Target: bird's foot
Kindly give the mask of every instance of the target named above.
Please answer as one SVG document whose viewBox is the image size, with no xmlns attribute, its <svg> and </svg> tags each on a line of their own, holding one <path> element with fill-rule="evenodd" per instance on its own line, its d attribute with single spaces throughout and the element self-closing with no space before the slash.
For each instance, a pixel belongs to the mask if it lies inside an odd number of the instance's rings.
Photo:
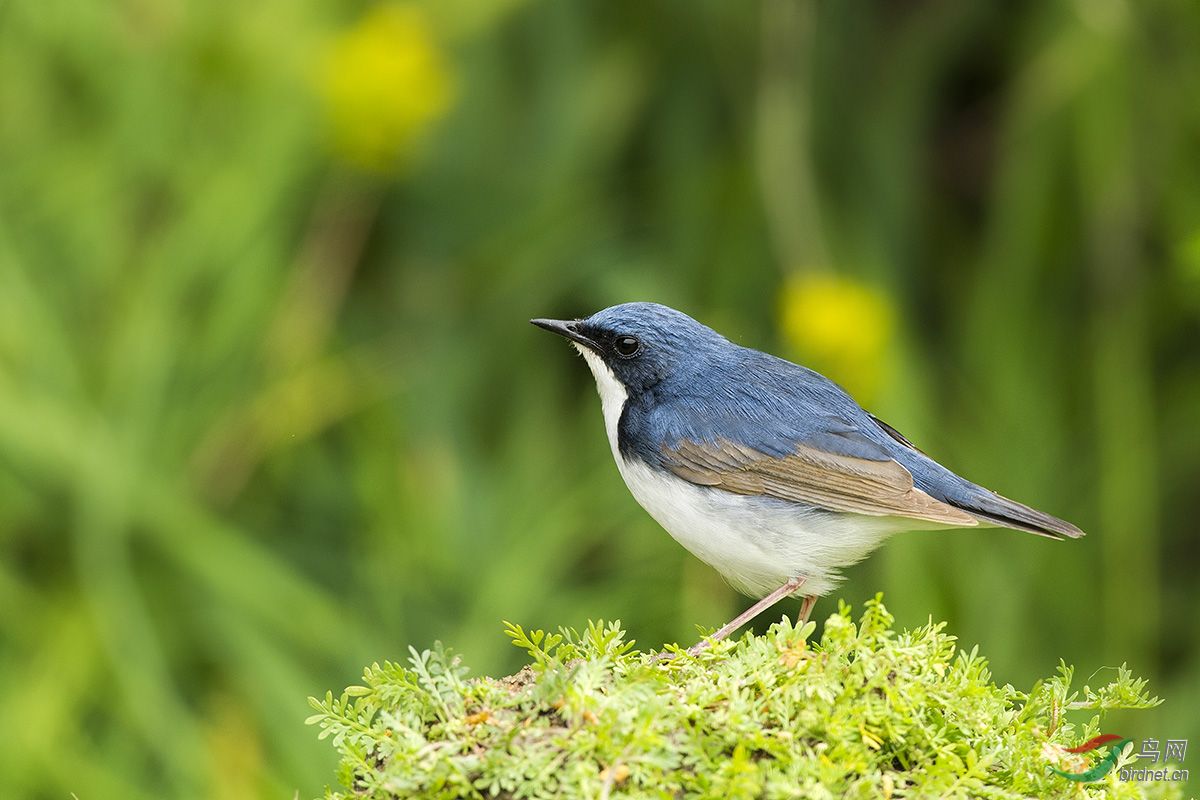
<svg viewBox="0 0 1200 800">
<path fill-rule="evenodd" d="M 798 627 L 803 625 L 808 622 L 813 608 L 817 602 L 817 598 L 814 594 L 803 598 L 801 609 L 797 618 L 797 623 Z"/>
<path fill-rule="evenodd" d="M 760 600 L 714 633 L 710 636 L 706 637 L 688 649 L 689 654 L 695 656 L 707 649 L 714 643 L 723 640 L 747 623 L 760 613 L 793 593 L 802 586 L 806 578 L 797 576 L 791 579 L 773 592 Z M 805 598 L 807 611 L 811 611 L 810 599 L 815 604 L 815 597 Z"/>
</svg>

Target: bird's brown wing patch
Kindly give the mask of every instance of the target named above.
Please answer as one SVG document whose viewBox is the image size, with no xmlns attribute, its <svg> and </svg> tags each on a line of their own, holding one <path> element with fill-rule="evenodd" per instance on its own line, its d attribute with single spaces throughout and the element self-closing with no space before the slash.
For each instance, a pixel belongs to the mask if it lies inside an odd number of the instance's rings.
<svg viewBox="0 0 1200 800">
<path fill-rule="evenodd" d="M 713 487 L 740 494 L 772 497 L 835 511 L 880 516 L 896 516 L 954 526 L 973 526 L 979 523 L 974 516 L 936 499 L 914 486 L 912 474 L 895 460 L 878 461 L 836 454 L 801 445 L 790 456 L 778 458 L 721 438 L 715 444 L 684 440 L 672 447 L 663 447 L 667 466 L 677 476 L 697 485 Z"/>
</svg>

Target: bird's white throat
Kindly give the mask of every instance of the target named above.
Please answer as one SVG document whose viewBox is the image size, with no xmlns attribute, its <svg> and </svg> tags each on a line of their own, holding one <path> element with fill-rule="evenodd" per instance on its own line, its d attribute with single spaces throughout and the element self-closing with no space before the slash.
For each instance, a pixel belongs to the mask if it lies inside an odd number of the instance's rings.
<svg viewBox="0 0 1200 800">
<path fill-rule="evenodd" d="M 613 372 L 595 352 L 585 346 L 572 342 L 574 346 L 584 358 L 594 376 L 601 401 L 606 431 L 614 457 L 620 468 L 622 461 L 619 453 L 618 440 L 618 426 L 628 394 L 624 386 Z"/>
</svg>

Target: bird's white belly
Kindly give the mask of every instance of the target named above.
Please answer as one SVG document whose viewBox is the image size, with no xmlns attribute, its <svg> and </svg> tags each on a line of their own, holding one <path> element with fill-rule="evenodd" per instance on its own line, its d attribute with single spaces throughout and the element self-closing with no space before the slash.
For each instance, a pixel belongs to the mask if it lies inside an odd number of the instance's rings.
<svg viewBox="0 0 1200 800">
<path fill-rule="evenodd" d="M 822 595 L 831 591 L 839 580 L 837 569 L 859 561 L 880 544 L 889 535 L 912 525 L 893 518 L 846 514 L 833 514 L 777 500 L 735 494 L 719 489 L 698 486 L 636 460 L 622 458 L 619 453 L 615 455 L 622 476 L 637 501 L 672 537 L 698 558 L 716 569 L 735 589 L 754 597 L 765 596 L 796 575 L 807 578 L 798 595 Z"/>
<path fill-rule="evenodd" d="M 596 379 L 610 446 L 624 481 L 639 504 L 685 548 L 718 571 L 735 589 L 751 596 L 763 597 L 798 575 L 806 578 L 797 595 L 822 595 L 832 590 L 838 581 L 837 569 L 862 559 L 892 533 L 913 528 L 911 520 L 851 514 L 831 514 L 784 501 L 748 496 L 696 485 L 637 460 L 623 458 L 618 447 L 618 424 L 628 393 L 596 353 L 576 344 Z"/>
</svg>

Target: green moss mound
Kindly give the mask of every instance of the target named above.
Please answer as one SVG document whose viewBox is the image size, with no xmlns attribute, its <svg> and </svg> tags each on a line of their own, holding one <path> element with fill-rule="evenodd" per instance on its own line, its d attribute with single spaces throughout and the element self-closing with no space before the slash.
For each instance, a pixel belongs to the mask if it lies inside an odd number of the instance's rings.
<svg viewBox="0 0 1200 800">
<path fill-rule="evenodd" d="M 1077 757 L 1063 751 L 1099 733 L 1103 712 L 1115 708 L 1149 708 L 1159 702 L 1123 667 L 1106 687 L 1072 690 L 1073 670 L 1065 665 L 1027 692 L 993 683 L 984 658 L 958 649 L 942 623 L 899 633 L 879 598 L 867 604 L 856 624 L 846 605 L 827 620 L 820 643 L 808 642 L 815 626 L 794 627 L 786 618 L 761 636 L 747 635 L 693 658 L 674 646 L 665 660 L 636 650 L 616 623 L 591 622 L 585 630 L 548 633 L 507 625 L 507 634 L 531 655 L 531 664 L 512 677 L 469 679 L 464 665 L 442 648 L 413 653 L 408 666 L 387 663 L 366 669 L 363 684 L 312 702 L 317 713 L 310 718 L 343 756 L 338 777 L 345 790 L 326 793 L 333 798 L 466 798 L 619 797 L 676 798 L 1098 797 L 1172 797 L 1177 785 L 1121 782 L 1115 769 L 1097 783 L 1076 783 L 1051 771 L 1051 764 L 1075 772 L 1098 763 L 1108 749 Z M 1134 760 L 1127 751 L 1117 759 L 1118 768 Z"/>
</svg>

